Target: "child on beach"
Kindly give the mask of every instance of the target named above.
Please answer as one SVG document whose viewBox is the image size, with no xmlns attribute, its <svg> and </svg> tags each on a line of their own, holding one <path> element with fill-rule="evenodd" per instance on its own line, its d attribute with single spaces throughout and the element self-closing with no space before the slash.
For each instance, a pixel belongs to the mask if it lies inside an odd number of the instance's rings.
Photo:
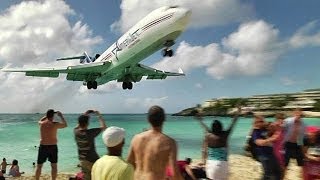
<svg viewBox="0 0 320 180">
<path fill-rule="evenodd" d="M 18 162 L 15 158 L 12 163 L 12 165 L 10 169 L 9 174 L 10 175 L 14 177 L 20 177 L 22 173 L 23 175 L 24 173 L 25 172 L 20 172 L 19 169 Z"/>
<path fill-rule="evenodd" d="M 6 172 L 6 167 L 9 165 L 11 165 L 6 162 L 6 158 L 3 158 L 3 160 L 1 164 L 1 170 L 2 174 L 5 174 Z"/>
</svg>

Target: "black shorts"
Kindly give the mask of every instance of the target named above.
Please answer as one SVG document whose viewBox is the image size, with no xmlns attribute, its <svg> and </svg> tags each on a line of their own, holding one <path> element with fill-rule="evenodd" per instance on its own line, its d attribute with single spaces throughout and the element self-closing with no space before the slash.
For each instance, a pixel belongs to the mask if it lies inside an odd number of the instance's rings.
<svg viewBox="0 0 320 180">
<path fill-rule="evenodd" d="M 40 145 L 39 148 L 37 162 L 37 164 L 43 164 L 47 159 L 48 157 L 48 161 L 52 163 L 57 163 L 58 161 L 58 149 L 57 145 Z"/>
<path fill-rule="evenodd" d="M 296 159 L 298 166 L 303 166 L 303 162 L 304 156 L 302 148 L 302 146 L 297 145 L 297 143 L 286 142 L 285 145 L 285 166 L 287 167 L 289 163 L 290 159 L 291 158 L 292 158 Z"/>
<path fill-rule="evenodd" d="M 1 171 L 4 175 L 6 172 L 6 170 L 1 170 Z"/>
</svg>

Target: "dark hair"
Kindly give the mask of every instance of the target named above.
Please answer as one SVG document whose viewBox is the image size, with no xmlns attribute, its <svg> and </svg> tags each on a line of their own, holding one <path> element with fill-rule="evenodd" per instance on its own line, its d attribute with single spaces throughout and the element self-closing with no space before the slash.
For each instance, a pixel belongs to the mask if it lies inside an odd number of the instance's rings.
<svg viewBox="0 0 320 180">
<path fill-rule="evenodd" d="M 220 135 L 222 133 L 223 129 L 221 122 L 218 120 L 214 120 L 211 125 L 211 133 L 215 134 L 216 135 Z"/>
<path fill-rule="evenodd" d="M 54 114 L 55 113 L 53 109 L 49 109 L 46 114 L 46 117 L 49 118 L 53 118 Z"/>
<path fill-rule="evenodd" d="M 190 164 L 192 160 L 191 158 L 187 158 L 184 160 L 188 163 L 186 164 Z"/>
<path fill-rule="evenodd" d="M 276 119 L 285 119 L 285 115 L 282 113 L 277 113 L 275 116 Z"/>
<path fill-rule="evenodd" d="M 3 158 L 3 161 L 6 161 L 6 158 Z"/>
<path fill-rule="evenodd" d="M 12 163 L 12 165 L 18 165 L 18 160 L 14 159 Z"/>
<path fill-rule="evenodd" d="M 84 127 L 88 124 L 89 116 L 87 115 L 80 115 L 78 119 L 78 122 L 80 127 Z"/>
<path fill-rule="evenodd" d="M 148 120 L 150 124 L 154 127 L 158 127 L 162 126 L 163 123 L 165 119 L 165 114 L 164 109 L 159 106 L 153 106 L 149 109 L 148 114 Z"/>
</svg>

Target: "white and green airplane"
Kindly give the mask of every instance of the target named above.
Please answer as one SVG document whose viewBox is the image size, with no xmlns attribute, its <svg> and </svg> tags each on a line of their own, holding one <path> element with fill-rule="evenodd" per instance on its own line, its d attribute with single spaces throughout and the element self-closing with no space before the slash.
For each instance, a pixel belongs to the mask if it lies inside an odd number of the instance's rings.
<svg viewBox="0 0 320 180">
<path fill-rule="evenodd" d="M 162 49 L 162 55 L 171 57 L 174 53 L 170 48 L 179 35 L 184 31 L 189 21 L 191 14 L 190 10 L 176 6 L 172 6 L 170 7 L 162 7 L 153 11 L 141 20 L 122 36 L 110 47 L 101 55 L 97 54 L 93 57 L 88 56 L 86 52 L 81 56 L 70 57 L 57 59 L 58 60 L 80 59 L 80 64 L 78 65 L 59 68 L 23 69 L 1 69 L 5 72 L 25 72 L 26 76 L 48 77 L 57 78 L 61 72 L 67 74 L 66 79 L 73 81 L 83 81 L 83 84 L 87 86 L 88 89 L 97 89 L 97 86 L 104 84 L 110 81 L 117 80 L 117 82 L 122 82 L 122 89 L 132 89 L 134 83 L 141 81 L 142 77 L 145 76 L 149 79 L 164 79 L 168 76 L 184 76 L 184 74 L 180 68 L 178 73 L 172 72 L 167 72 L 159 70 L 138 63 L 158 50 Z"/>
</svg>

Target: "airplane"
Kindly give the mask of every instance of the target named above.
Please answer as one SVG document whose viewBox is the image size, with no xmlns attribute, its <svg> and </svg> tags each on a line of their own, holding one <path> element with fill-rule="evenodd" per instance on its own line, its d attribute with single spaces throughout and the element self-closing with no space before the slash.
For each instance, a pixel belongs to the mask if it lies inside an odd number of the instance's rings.
<svg viewBox="0 0 320 180">
<path fill-rule="evenodd" d="M 91 57 L 85 52 L 80 56 L 61 58 L 57 59 L 57 61 L 79 59 L 80 61 L 79 65 L 63 67 L 64 68 L 51 68 L 29 69 L 1 69 L 5 72 L 24 72 L 26 76 L 46 77 L 57 78 L 61 72 L 67 74 L 66 79 L 73 81 L 83 81 L 83 85 L 87 86 L 87 89 L 97 89 L 97 86 L 104 84 L 110 81 L 117 80 L 117 82 L 122 82 L 122 88 L 131 90 L 133 87 L 133 82 L 135 83 L 141 81 L 142 77 L 145 76 L 149 79 L 164 79 L 168 76 L 183 76 L 185 75 L 181 69 L 177 72 L 168 72 L 152 68 L 139 63 L 141 61 L 162 48 L 162 55 L 170 57 L 173 56 L 173 51 L 170 47 L 174 45 L 177 38 L 185 29 L 189 21 L 191 14 L 191 10 L 177 6 L 164 6 L 153 11 L 141 20 L 122 36 L 103 53 L 101 55 L 97 54 L 93 57 Z"/>
</svg>

